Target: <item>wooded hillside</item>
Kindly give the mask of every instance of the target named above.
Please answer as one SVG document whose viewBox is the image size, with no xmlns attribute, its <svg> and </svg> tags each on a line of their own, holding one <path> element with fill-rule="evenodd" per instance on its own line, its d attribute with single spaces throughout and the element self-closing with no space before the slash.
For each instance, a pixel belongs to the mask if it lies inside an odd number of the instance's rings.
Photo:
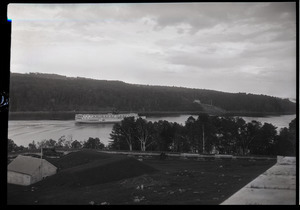
<svg viewBox="0 0 300 210">
<path fill-rule="evenodd" d="M 260 95 L 241 93 L 231 93 L 202 89 L 195 89 L 178 87 L 156 86 L 129 84 L 119 81 L 114 81 L 98 80 L 83 78 L 74 78 L 51 74 L 43 74 L 37 73 L 23 74 L 11 73 L 10 82 L 10 112 L 21 111 L 111 111 L 115 109 L 123 111 L 149 112 L 154 111 L 203 111 L 207 104 L 215 106 L 221 110 L 240 112 L 257 112 L 296 113 L 296 104 L 291 102 L 287 99 L 283 99 L 264 95 Z"/>
</svg>

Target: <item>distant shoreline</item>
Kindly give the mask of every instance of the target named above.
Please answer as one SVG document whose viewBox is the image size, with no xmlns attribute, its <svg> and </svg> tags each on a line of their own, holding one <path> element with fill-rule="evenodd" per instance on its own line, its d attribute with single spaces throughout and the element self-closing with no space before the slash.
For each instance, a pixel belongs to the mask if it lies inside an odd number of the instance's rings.
<svg viewBox="0 0 300 210">
<path fill-rule="evenodd" d="M 76 114 L 82 113 L 83 114 L 101 114 L 110 112 L 108 111 L 33 111 L 29 112 L 9 112 L 9 120 L 74 120 Z M 230 111 L 232 112 L 227 112 L 223 114 L 206 113 L 208 114 L 220 116 L 232 116 L 260 117 L 273 116 L 288 115 L 297 114 L 290 112 L 270 112 L 264 113 L 254 112 L 250 112 Z M 206 112 L 196 111 L 156 111 L 146 112 L 124 111 L 120 111 L 120 113 L 127 113 L 132 112 L 137 113 L 141 116 L 160 116 L 181 115 L 197 115 Z"/>
</svg>

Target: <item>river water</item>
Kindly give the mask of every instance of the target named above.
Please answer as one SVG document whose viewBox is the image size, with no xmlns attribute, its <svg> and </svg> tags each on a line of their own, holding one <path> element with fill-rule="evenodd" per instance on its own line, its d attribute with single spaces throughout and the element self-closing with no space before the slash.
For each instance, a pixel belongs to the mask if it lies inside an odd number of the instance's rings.
<svg viewBox="0 0 300 210">
<path fill-rule="evenodd" d="M 45 139 L 52 139 L 56 141 L 62 136 L 64 136 L 68 139 L 83 141 L 87 140 L 90 137 L 94 138 L 98 137 L 102 143 L 106 145 L 111 141 L 109 133 L 110 134 L 112 130 L 113 124 L 75 124 L 75 120 L 66 120 L 62 121 L 56 120 L 32 120 L 28 121 L 17 120 L 13 121 L 8 121 L 8 138 L 13 140 L 18 146 L 22 145 L 26 147 L 33 141 L 38 142 Z M 277 130 L 284 127 L 288 127 L 289 123 L 297 116 L 295 115 L 268 116 L 270 117 L 241 117 L 247 122 L 254 120 L 260 121 L 262 123 L 270 123 L 277 127 Z M 176 122 L 183 125 L 185 124 L 185 122 L 190 115 L 179 115 L 177 116 L 147 117 L 147 120 L 152 122 L 162 120 L 166 120 L 170 122 Z M 198 116 L 191 115 L 195 118 Z"/>
</svg>

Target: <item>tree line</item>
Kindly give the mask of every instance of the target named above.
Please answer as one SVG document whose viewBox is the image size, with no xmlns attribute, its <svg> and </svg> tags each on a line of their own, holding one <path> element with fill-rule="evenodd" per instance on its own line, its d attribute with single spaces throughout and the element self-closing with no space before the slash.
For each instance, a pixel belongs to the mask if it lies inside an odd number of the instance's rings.
<svg viewBox="0 0 300 210">
<path fill-rule="evenodd" d="M 105 145 L 101 142 L 99 138 L 95 138 L 89 137 L 89 139 L 85 141 L 72 140 L 72 137 L 68 138 L 65 137 L 67 136 L 62 136 L 56 141 L 52 139 L 46 139 L 39 141 L 35 142 L 34 140 L 26 147 L 22 145 L 18 146 L 12 139 L 8 139 L 8 152 L 13 152 L 24 151 L 28 150 L 31 151 L 43 148 L 67 149 L 79 149 L 83 148 L 92 149 L 104 149 Z"/>
<path fill-rule="evenodd" d="M 115 124 L 110 135 L 112 140 L 109 145 L 109 149 L 118 150 L 162 151 L 175 152 L 190 152 L 204 154 L 220 154 L 243 155 L 295 155 L 296 141 L 296 119 L 291 121 L 288 128 L 282 128 L 278 134 L 275 126 L 269 123 L 261 123 L 257 121 L 253 121 L 246 123 L 245 120 L 239 117 L 224 117 L 210 116 L 206 114 L 200 114 L 197 119 L 191 116 L 187 120 L 184 125 L 167 121 L 149 122 L 143 119 L 126 118 L 118 124 Z"/>
<path fill-rule="evenodd" d="M 99 139 L 90 137 L 85 141 L 73 140 L 71 135 L 67 139 L 64 135 L 56 141 L 52 139 L 37 142 L 33 141 L 27 145 L 29 147 L 18 146 L 10 139 L 8 139 L 8 152 L 17 151 L 34 150 L 47 147 L 52 147 L 64 149 L 78 149 L 82 148 L 116 150 L 143 151 L 176 152 L 185 152 L 205 154 L 220 154 L 243 155 L 265 155 L 272 156 L 277 155 L 294 156 L 296 145 L 296 118 L 289 123 L 289 127 L 284 127 L 277 133 L 276 127 L 269 123 L 262 123 L 254 120 L 246 124 L 245 120 L 239 117 L 224 117 L 210 116 L 206 114 L 200 114 L 196 119 L 191 116 L 187 119 L 184 125 L 163 120 L 152 122 L 141 118 L 135 119 L 132 117 L 124 118 L 121 122 L 114 125 L 110 135 L 111 141 L 106 147 Z"/>
<path fill-rule="evenodd" d="M 25 111 L 109 111 L 114 109 L 124 111 L 146 112 L 157 111 L 204 111 L 203 104 L 207 104 L 215 106 L 225 111 L 246 112 L 259 112 L 263 113 L 267 112 L 282 113 L 290 112 L 295 113 L 296 109 L 296 104 L 291 102 L 287 99 L 283 99 L 271 96 L 241 93 L 228 93 L 210 90 L 178 87 L 156 86 L 128 84 L 120 81 L 113 81 L 99 80 L 80 78 L 74 78 L 57 75 L 35 73 L 23 74 L 11 73 L 9 94 L 10 104 L 9 108 L 11 112 Z"/>
</svg>

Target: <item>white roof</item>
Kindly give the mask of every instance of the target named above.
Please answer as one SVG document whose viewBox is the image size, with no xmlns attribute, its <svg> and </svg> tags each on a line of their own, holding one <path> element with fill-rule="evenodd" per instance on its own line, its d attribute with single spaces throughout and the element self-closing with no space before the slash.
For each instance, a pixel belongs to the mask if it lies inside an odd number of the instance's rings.
<svg viewBox="0 0 300 210">
<path fill-rule="evenodd" d="M 31 175 L 38 169 L 41 164 L 41 159 L 29 156 L 18 155 L 8 166 L 7 170 L 21 173 Z M 47 161 L 48 160 L 42 159 L 42 161 L 43 165 L 45 163 L 50 164 L 54 167 L 57 168 L 52 164 Z"/>
</svg>

